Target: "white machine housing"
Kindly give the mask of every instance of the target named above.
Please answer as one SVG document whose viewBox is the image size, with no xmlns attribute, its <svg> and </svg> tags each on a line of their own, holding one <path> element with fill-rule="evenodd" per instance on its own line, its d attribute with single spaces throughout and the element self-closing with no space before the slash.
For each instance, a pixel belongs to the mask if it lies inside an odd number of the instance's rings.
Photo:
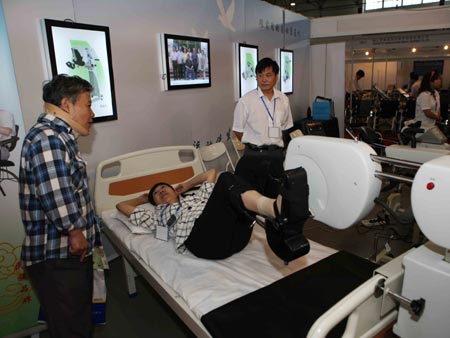
<svg viewBox="0 0 450 338">
<path fill-rule="evenodd" d="M 450 248 L 450 156 L 441 156 L 425 163 L 420 167 L 415 176 L 411 192 L 411 203 L 414 216 L 416 221 L 420 228 L 427 238 L 436 244 L 445 248 Z"/>
<path fill-rule="evenodd" d="M 433 159 L 441 156 L 450 155 L 450 150 L 442 148 L 420 146 L 422 145 L 419 142 L 418 145 L 415 149 L 409 146 L 401 145 L 392 145 L 385 148 L 386 156 L 390 158 L 400 159 L 403 160 L 420 163 L 424 163 Z"/>
<path fill-rule="evenodd" d="M 353 311 L 348 321 L 345 337 L 371 337 L 398 317 L 393 331 L 402 338 L 435 338 L 450 337 L 450 256 L 449 252 L 450 244 L 450 155 L 435 158 L 422 164 L 414 177 L 411 193 L 411 203 L 416 222 L 430 242 L 406 253 L 390 262 L 390 268 L 375 273 L 374 277 L 356 289 L 319 318 L 308 334 L 308 338 L 324 338 L 331 328 L 347 315 Z M 376 172 L 381 172 L 381 165 L 373 161 L 371 157 L 375 152 L 365 143 L 352 140 L 315 136 L 302 136 L 294 139 L 290 142 L 286 156 L 285 169 L 292 169 L 300 166 L 304 167 L 308 175 L 309 193 L 309 205 L 314 218 L 334 228 L 341 229 L 347 228 L 367 215 L 373 208 L 375 198 L 380 194 L 381 182 L 376 176 Z M 409 308 L 401 305 L 398 312 L 392 309 L 395 305 L 389 291 L 402 296 L 404 300 L 417 300 L 422 298 L 426 301 L 421 315 L 413 315 Z M 378 298 L 373 293 L 380 280 L 385 280 L 383 296 Z M 359 327 L 371 327 L 371 321 L 379 321 L 380 325 L 376 325 L 364 334 L 358 335 Z"/>
<path fill-rule="evenodd" d="M 306 170 L 309 188 L 309 206 L 314 219 L 322 222 L 336 229 L 346 229 L 367 215 L 374 208 L 374 199 L 379 195 L 382 181 L 375 176 L 376 171 L 381 171 L 381 164 L 372 161 L 370 154 L 376 155 L 375 151 L 364 142 L 347 139 L 319 136 L 309 135 L 292 139 L 289 145 L 284 166 L 286 170 L 301 166 Z"/>
<path fill-rule="evenodd" d="M 450 280 L 450 263 L 443 260 L 445 249 L 429 242 L 404 256 L 403 260 L 403 264 L 405 272 L 402 289 L 402 296 L 411 299 L 418 299 L 422 298 L 426 301 L 423 312 L 419 317 L 412 315 L 405 307 L 400 307 L 397 322 L 394 326 L 394 332 L 399 336 L 403 338 L 441 338 L 450 336 L 450 322 L 449 318 L 450 310 L 450 294 L 449 290 Z"/>
<path fill-rule="evenodd" d="M 421 166 L 415 176 L 412 187 L 411 196 L 412 209 L 417 223 L 424 234 L 430 241 L 405 256 L 403 261 L 405 272 L 402 294 L 405 298 L 414 299 L 424 298 L 426 302 L 423 313 L 418 317 L 412 316 L 410 312 L 400 306 L 398 319 L 393 331 L 401 337 L 416 338 L 422 337 L 433 338 L 450 337 L 450 331 L 450 262 L 445 259 L 450 243 L 450 156 L 443 156 L 427 162 Z"/>
</svg>

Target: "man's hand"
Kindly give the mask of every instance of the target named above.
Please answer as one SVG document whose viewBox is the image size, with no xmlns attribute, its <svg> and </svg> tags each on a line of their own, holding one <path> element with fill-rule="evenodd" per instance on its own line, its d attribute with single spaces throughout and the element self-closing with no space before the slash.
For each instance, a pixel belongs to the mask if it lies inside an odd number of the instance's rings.
<svg viewBox="0 0 450 338">
<path fill-rule="evenodd" d="M 80 261 L 81 263 L 84 259 L 87 253 L 88 245 L 87 241 L 84 235 L 83 234 L 81 229 L 75 229 L 69 232 L 69 253 L 73 255 L 80 256 Z"/>
<path fill-rule="evenodd" d="M 185 183 L 181 183 L 179 184 L 175 187 L 175 191 L 179 194 L 183 193 L 189 190 L 189 188 Z"/>
</svg>

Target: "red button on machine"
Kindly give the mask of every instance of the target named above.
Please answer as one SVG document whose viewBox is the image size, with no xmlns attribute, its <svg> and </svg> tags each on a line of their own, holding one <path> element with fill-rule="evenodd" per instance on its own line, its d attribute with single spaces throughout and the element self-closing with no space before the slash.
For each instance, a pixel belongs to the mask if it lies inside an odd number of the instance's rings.
<svg viewBox="0 0 450 338">
<path fill-rule="evenodd" d="M 434 183 L 430 182 L 429 182 L 426 187 L 427 187 L 428 190 L 432 190 L 435 186 Z"/>
</svg>

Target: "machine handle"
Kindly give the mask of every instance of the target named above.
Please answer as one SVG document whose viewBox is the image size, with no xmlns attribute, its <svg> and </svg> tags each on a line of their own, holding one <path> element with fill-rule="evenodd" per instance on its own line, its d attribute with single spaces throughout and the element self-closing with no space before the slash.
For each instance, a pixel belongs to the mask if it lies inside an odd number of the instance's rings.
<svg viewBox="0 0 450 338">
<path fill-rule="evenodd" d="M 389 290 L 390 289 L 385 289 L 384 283 L 385 279 L 381 279 L 377 284 L 375 288 L 375 292 L 374 293 L 375 297 L 379 297 L 381 295 L 385 292 L 395 300 L 401 304 L 407 307 L 409 311 L 410 311 L 416 316 L 420 317 L 423 312 L 425 305 L 426 301 L 422 298 L 414 300 L 410 300 L 410 299 L 403 296 L 395 293 Z"/>
</svg>

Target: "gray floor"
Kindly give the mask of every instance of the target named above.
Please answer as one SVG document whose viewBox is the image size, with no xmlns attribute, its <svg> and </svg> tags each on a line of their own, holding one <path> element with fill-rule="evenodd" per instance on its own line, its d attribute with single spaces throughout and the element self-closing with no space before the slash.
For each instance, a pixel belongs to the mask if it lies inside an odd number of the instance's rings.
<svg viewBox="0 0 450 338">
<path fill-rule="evenodd" d="M 96 326 L 94 338 L 103 338 L 128 337 L 133 338 L 156 337 L 167 338 L 186 337 L 194 337 L 187 327 L 180 321 L 172 311 L 144 281 L 141 277 L 137 277 L 137 296 L 130 298 L 127 294 L 123 267 L 121 259 L 115 259 L 110 264 L 110 269 L 107 273 L 106 280 L 108 289 L 107 310 L 107 324 Z M 367 226 L 356 225 L 346 230 L 334 230 L 318 222 L 311 220 L 305 224 L 305 232 L 307 238 L 339 250 L 345 250 L 365 258 L 372 258 L 388 243 L 391 248 L 391 255 L 396 256 L 411 248 L 412 226 L 385 225 Z M 368 217 L 375 217 L 382 215 L 381 208 L 377 206 Z M 48 337 L 48 333 L 43 332 L 40 337 Z M 406 188 L 404 194 L 407 200 L 408 192 Z M 397 240 L 398 234 L 402 235 L 402 240 Z M 375 250 L 375 243 L 379 244 Z"/>
</svg>

